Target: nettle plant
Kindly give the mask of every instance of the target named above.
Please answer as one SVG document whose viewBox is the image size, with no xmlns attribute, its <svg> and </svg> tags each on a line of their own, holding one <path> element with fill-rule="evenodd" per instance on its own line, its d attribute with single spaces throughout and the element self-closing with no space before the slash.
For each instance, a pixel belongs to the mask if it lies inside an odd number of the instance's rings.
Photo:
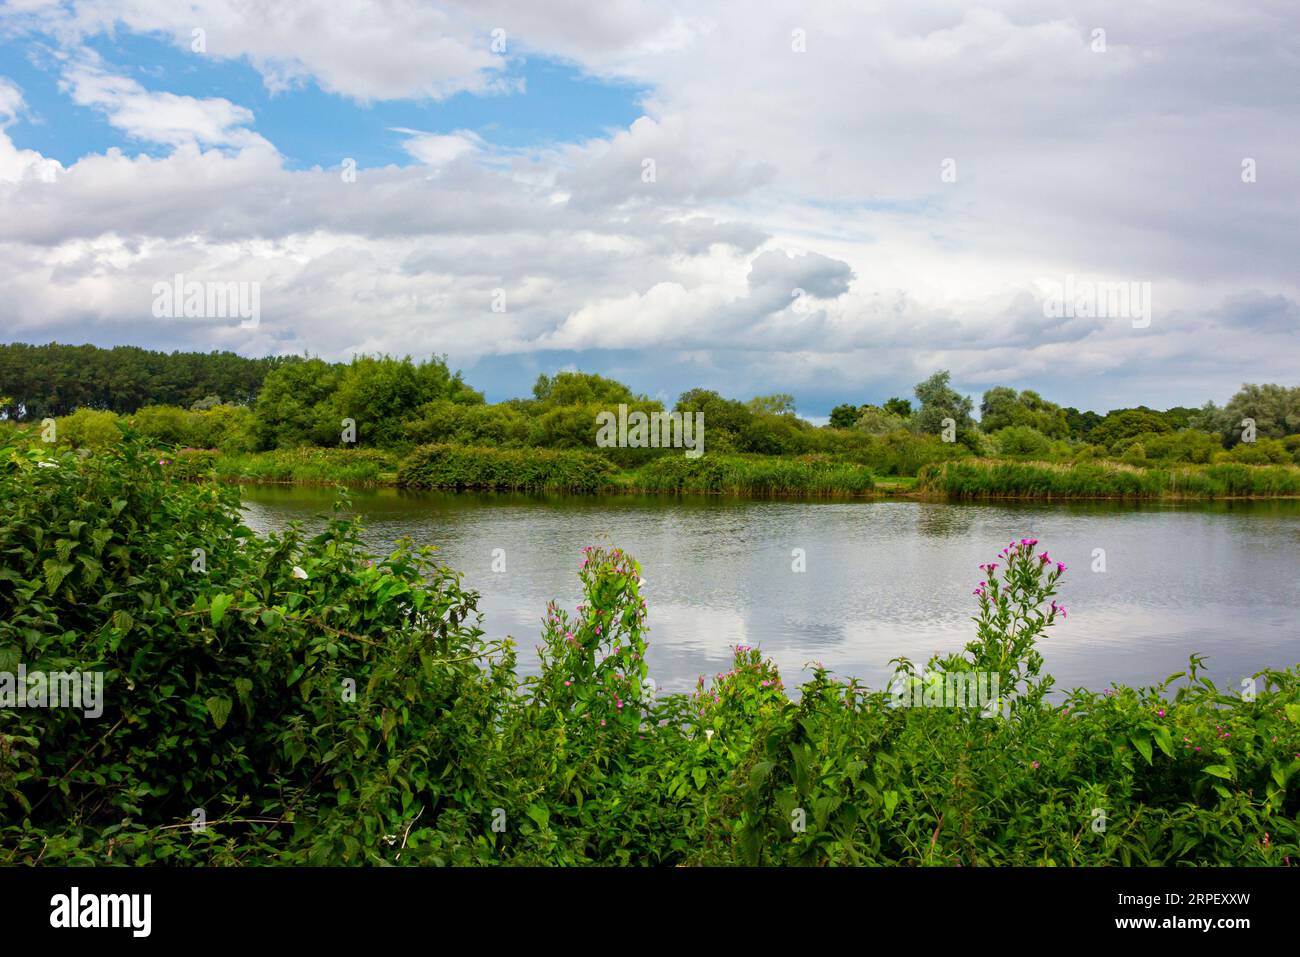
<svg viewBox="0 0 1300 957">
<path fill-rule="evenodd" d="M 565 722 L 597 731 L 638 728 L 651 698 L 647 681 L 645 623 L 647 608 L 640 592 L 642 582 L 640 565 L 621 550 L 590 546 L 585 549 L 579 573 L 585 597 L 573 616 L 553 602 L 548 605 L 539 655 L 542 674 L 535 681 L 535 700 L 562 716 Z"/>
</svg>

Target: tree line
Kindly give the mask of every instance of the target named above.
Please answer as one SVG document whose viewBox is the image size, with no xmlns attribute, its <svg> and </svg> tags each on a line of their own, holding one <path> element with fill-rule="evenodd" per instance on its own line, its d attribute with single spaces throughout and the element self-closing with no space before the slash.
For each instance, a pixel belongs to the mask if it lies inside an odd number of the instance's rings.
<svg viewBox="0 0 1300 957">
<path fill-rule="evenodd" d="M 12 343 L 0 345 L 0 397 L 5 399 L 0 415 L 11 420 L 28 421 L 71 414 L 81 408 L 130 414 L 147 405 L 174 405 L 188 408 L 209 396 L 231 404 L 250 404 L 256 399 L 269 370 L 299 361 L 298 357 L 245 358 L 232 352 L 161 352 L 126 345 L 107 349 L 86 345 Z"/>
<path fill-rule="evenodd" d="M 666 411 L 664 404 L 600 374 L 569 372 L 538 376 L 530 396 L 491 404 L 441 357 L 357 356 L 347 364 L 306 357 L 246 359 L 229 352 L 167 354 L 130 347 L 50 346 L 0 345 L 0 411 L 13 423 L 61 416 L 60 435 L 74 444 L 91 446 L 117 440 L 119 419 L 146 435 L 169 444 L 243 452 L 348 444 L 399 451 L 434 443 L 514 448 L 592 448 L 596 413 L 621 405 L 647 412 Z M 1100 456 L 1141 465 L 1160 462 L 1207 463 L 1225 458 L 1254 464 L 1300 462 L 1300 386 L 1244 385 L 1224 407 L 1125 408 L 1103 414 L 1057 405 L 1033 391 L 1000 386 L 984 391 L 977 413 L 974 400 L 952 388 L 949 372 L 939 371 L 915 386 L 912 397 L 834 407 L 827 425 L 819 428 L 796 414 L 794 398 L 787 394 L 760 395 L 743 402 L 700 387 L 682 393 L 670 411 L 704 414 L 710 451 L 791 456 L 823 454 L 849 458 L 886 474 L 911 474 L 928 462 L 969 455 L 1067 461 Z M 626 465 L 652 456 L 651 449 L 610 449 L 604 453 Z M 344 421 L 353 423 L 355 435 L 345 439 Z"/>
</svg>

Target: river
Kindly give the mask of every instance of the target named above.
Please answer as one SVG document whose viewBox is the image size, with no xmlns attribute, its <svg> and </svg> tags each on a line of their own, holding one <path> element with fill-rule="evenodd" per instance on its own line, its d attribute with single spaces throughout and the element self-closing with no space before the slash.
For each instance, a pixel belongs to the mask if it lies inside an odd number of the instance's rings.
<svg viewBox="0 0 1300 957">
<path fill-rule="evenodd" d="M 757 646 L 777 662 L 789 688 L 805 680 L 810 661 L 883 688 L 892 672 L 889 659 L 903 655 L 920 664 L 934 651 L 957 651 L 973 636 L 974 586 L 982 576 L 977 567 L 1013 539 L 1032 537 L 1069 567 L 1058 589 L 1069 616 L 1050 630 L 1040 649 L 1059 688 L 1153 683 L 1184 669 L 1191 652 L 1209 656 L 1208 669 L 1220 687 L 1239 689 L 1241 679 L 1263 668 L 1284 668 L 1300 660 L 1300 502 L 1288 501 L 1185 506 L 1098 504 L 953 504 L 912 501 L 800 502 L 694 497 L 585 497 L 459 493 L 413 493 L 383 489 L 350 491 L 353 507 L 364 517 L 366 542 L 381 553 L 403 536 L 438 548 L 440 558 L 464 574 L 466 585 L 480 592 L 487 637 L 515 637 L 522 671 L 536 670 L 534 649 L 547 600 L 557 599 L 570 610 L 581 600 L 577 576 L 583 545 L 616 544 L 641 562 L 649 613 L 650 671 L 661 689 L 687 690 L 699 675 L 726 670 L 735 643 Z M 262 532 L 296 521 L 319 528 L 335 493 L 317 488 L 253 486 L 242 489 L 249 526 Z M 805 571 L 796 571 L 796 549 L 803 549 Z M 493 571 L 493 555 L 504 559 L 504 571 Z"/>
</svg>

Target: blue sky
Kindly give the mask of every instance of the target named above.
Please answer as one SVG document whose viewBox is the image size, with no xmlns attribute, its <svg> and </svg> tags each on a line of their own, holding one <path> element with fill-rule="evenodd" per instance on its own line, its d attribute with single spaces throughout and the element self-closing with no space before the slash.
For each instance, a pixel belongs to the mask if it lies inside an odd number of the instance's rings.
<svg viewBox="0 0 1300 957">
<path fill-rule="evenodd" d="M 742 11 L 723 0 L 364 0 L 258 5 L 226 0 L 0 0 L 0 284 L 8 339 L 233 350 L 249 356 L 302 351 L 341 361 L 358 352 L 444 354 L 493 399 L 527 393 L 537 373 L 573 367 L 616 376 L 652 397 L 704 386 L 738 398 L 785 391 L 813 418 L 841 402 L 883 401 L 943 368 L 967 395 L 1005 384 L 1085 409 L 1223 403 L 1243 382 L 1293 382 L 1300 363 L 1300 179 L 1299 66 L 1289 42 L 1300 22 L 1292 0 L 1261 0 L 1229 16 L 1173 0 L 1032 0 L 1006 5 L 925 0 L 910 4 L 756 0 Z M 154 316 L 150 290 L 179 273 L 197 282 L 257 284 L 262 307 L 258 324 Z M 1052 316 L 1046 299 L 1064 284 L 1147 284 L 1152 315 Z M 190 50 L 194 28 L 206 29 L 207 51 Z M 340 175 L 346 157 L 358 163 L 354 181 Z"/>
<path fill-rule="evenodd" d="M 398 127 L 439 134 L 467 129 L 506 149 L 538 148 L 597 137 L 627 126 L 642 113 L 638 104 L 646 89 L 632 82 L 590 76 L 575 65 L 546 57 L 521 55 L 510 58 L 504 75 L 510 83 L 522 83 L 522 91 L 487 95 L 457 94 L 444 101 L 418 100 L 363 102 L 325 92 L 310 79 L 297 89 L 269 92 L 260 74 L 244 59 L 223 59 L 195 54 L 160 36 L 125 33 L 86 39 L 85 47 L 101 57 L 106 68 L 133 78 L 148 89 L 201 98 L 222 97 L 254 112 L 252 128 L 274 143 L 290 169 L 337 165 L 350 156 L 362 167 L 411 163 Z M 82 156 L 114 148 L 164 157 L 169 148 L 130 137 L 112 126 L 100 111 L 76 104 L 60 86 L 59 62 L 50 46 L 16 37 L 0 43 L 0 72 L 19 84 L 30 109 L 9 131 L 14 143 L 70 165 Z"/>
</svg>

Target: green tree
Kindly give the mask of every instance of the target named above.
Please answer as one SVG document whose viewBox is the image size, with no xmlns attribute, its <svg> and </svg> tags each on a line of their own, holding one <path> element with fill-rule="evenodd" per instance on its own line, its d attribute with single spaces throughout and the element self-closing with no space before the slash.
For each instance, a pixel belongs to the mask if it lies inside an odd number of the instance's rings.
<svg viewBox="0 0 1300 957">
<path fill-rule="evenodd" d="M 1280 438 L 1300 432 L 1300 386 L 1289 388 L 1276 384 L 1245 384 L 1229 401 L 1223 410 L 1219 425 L 1227 445 L 1231 446 L 1241 441 L 1244 430 L 1243 421 L 1248 418 L 1254 420 L 1257 438 Z"/>
<path fill-rule="evenodd" d="M 598 404 L 604 406 L 616 406 L 621 403 L 631 403 L 639 398 L 626 385 L 598 374 L 577 372 L 560 372 L 552 376 L 540 374 L 533 387 L 533 394 L 537 403 L 546 408 L 571 405 Z"/>
<path fill-rule="evenodd" d="M 972 417 L 973 403 L 970 398 L 959 393 L 950 386 L 950 373 L 945 370 L 936 373 L 915 386 L 915 394 L 919 407 L 913 418 L 913 427 L 921 433 L 937 435 L 942 433 L 944 426 L 943 420 L 950 417 L 955 423 L 958 441 L 964 444 L 973 439 L 974 423 Z"/>
<path fill-rule="evenodd" d="M 886 409 L 872 405 L 866 405 L 860 410 L 860 414 L 854 425 L 854 428 L 872 435 L 883 435 L 905 429 L 908 421 L 903 417 Z"/>
<path fill-rule="evenodd" d="M 828 423 L 829 427 L 844 429 L 851 428 L 857 421 L 861 414 L 861 408 L 850 404 L 840 404 L 831 409 Z"/>
<path fill-rule="evenodd" d="M 256 405 L 256 436 L 261 449 L 286 448 L 307 445 L 332 445 L 337 443 L 341 427 L 339 410 L 332 402 L 340 376 L 339 368 L 315 357 L 303 361 L 284 365 L 267 375 Z"/>
<path fill-rule="evenodd" d="M 996 387 L 985 391 L 981 405 L 980 427 L 990 434 L 1012 426 L 1028 427 L 1049 438 L 1066 438 L 1070 431 L 1065 411 L 1058 406 L 1044 399 L 1035 391 L 1025 390 L 1017 394 L 1015 390 L 1007 387 Z"/>
<path fill-rule="evenodd" d="M 793 395 L 779 393 L 765 396 L 756 396 L 747 403 L 748 408 L 754 413 L 781 414 L 793 414 L 795 410 L 795 401 Z"/>
<path fill-rule="evenodd" d="M 1127 439 L 1145 433 L 1168 433 L 1174 430 L 1159 412 L 1143 408 L 1111 411 L 1090 431 L 1088 438 L 1091 443 L 1111 448 L 1122 439 Z"/>
</svg>

